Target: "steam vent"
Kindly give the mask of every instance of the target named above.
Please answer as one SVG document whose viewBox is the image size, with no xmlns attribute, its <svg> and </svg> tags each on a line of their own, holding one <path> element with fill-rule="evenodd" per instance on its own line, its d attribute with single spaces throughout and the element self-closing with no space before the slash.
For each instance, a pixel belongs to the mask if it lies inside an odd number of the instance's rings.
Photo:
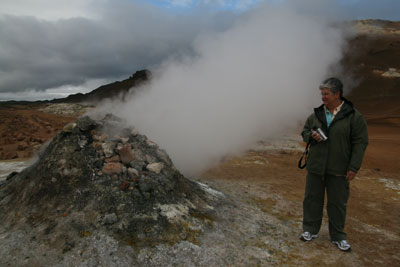
<svg viewBox="0 0 400 267">
<path fill-rule="evenodd" d="M 104 119 L 96 121 L 86 116 L 67 126 L 57 135 L 41 154 L 36 163 L 19 173 L 12 173 L 0 187 L 0 266 L 129 266 L 144 263 L 145 259 L 140 259 L 141 248 L 157 246 L 161 244 L 172 245 L 182 241 L 196 244 L 199 236 L 207 229 L 212 227 L 214 222 L 212 211 L 219 199 L 206 191 L 205 186 L 187 179 L 175 168 L 166 152 L 133 128 L 122 128 L 120 119 L 108 114 Z"/>
</svg>

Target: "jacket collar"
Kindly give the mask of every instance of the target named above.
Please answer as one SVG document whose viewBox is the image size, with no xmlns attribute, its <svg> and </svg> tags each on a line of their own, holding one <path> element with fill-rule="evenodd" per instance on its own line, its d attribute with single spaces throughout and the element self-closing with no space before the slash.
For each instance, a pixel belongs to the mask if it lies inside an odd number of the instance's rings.
<svg viewBox="0 0 400 267">
<path fill-rule="evenodd" d="M 336 115 L 332 123 L 345 117 L 349 115 L 354 112 L 354 105 L 349 101 L 345 98 L 343 97 L 342 99 L 344 103 L 340 110 Z M 326 128 L 328 128 L 325 114 L 324 104 L 322 104 L 322 105 L 314 109 L 314 112 L 316 116 Z"/>
</svg>

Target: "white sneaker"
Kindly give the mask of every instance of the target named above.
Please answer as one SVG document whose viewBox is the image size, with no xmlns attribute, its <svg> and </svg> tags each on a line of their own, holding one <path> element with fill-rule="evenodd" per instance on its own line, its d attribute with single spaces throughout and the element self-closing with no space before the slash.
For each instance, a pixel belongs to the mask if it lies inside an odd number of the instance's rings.
<svg viewBox="0 0 400 267">
<path fill-rule="evenodd" d="M 349 252 L 351 251 L 351 247 L 349 243 L 345 240 L 340 240 L 342 241 L 332 241 L 333 244 L 337 245 L 338 248 L 342 251 Z"/>
<path fill-rule="evenodd" d="M 316 235 L 309 233 L 311 232 L 305 232 L 300 235 L 300 240 L 304 241 L 307 242 L 305 241 L 310 241 L 317 238 L 318 236 L 318 234 L 314 234 Z"/>
</svg>

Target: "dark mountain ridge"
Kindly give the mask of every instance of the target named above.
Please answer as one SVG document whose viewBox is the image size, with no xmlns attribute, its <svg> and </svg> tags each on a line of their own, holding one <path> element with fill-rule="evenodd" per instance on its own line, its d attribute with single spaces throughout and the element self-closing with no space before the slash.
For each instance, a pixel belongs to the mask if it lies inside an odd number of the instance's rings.
<svg viewBox="0 0 400 267">
<path fill-rule="evenodd" d="M 59 98 L 50 100 L 28 101 L 8 101 L 0 102 L 0 106 L 15 105 L 38 104 L 57 103 L 86 103 L 95 104 L 102 100 L 107 99 L 112 99 L 117 97 L 124 98 L 127 93 L 131 91 L 132 88 L 136 88 L 143 84 L 151 79 L 151 72 L 148 70 L 140 70 L 137 71 L 127 79 L 121 81 L 117 81 L 109 84 L 103 85 L 95 89 L 88 93 L 83 94 L 83 93 L 72 94 L 67 97 L 63 98 Z"/>
<path fill-rule="evenodd" d="M 48 102 L 55 103 L 91 103 L 95 103 L 104 99 L 109 99 L 121 96 L 123 98 L 131 89 L 139 86 L 150 79 L 151 73 L 147 70 L 139 70 L 127 79 L 122 81 L 118 81 L 105 85 L 99 87 L 88 93 L 84 94 L 80 93 L 67 96 L 69 97 L 58 99 L 54 99 Z"/>
</svg>

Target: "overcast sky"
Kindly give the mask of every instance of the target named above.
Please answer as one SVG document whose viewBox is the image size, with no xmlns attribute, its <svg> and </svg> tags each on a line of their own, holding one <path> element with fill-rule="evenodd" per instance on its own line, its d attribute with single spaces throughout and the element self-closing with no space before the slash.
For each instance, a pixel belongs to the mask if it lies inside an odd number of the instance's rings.
<svg viewBox="0 0 400 267">
<path fill-rule="evenodd" d="M 142 69 L 153 69 L 170 59 L 195 56 L 194 43 L 205 35 L 217 36 L 232 28 L 235 23 L 248 15 L 251 10 L 261 6 L 278 6 L 292 1 L 276 0 L 162 0 L 71 0 L 67 1 L 55 0 L 0 0 L 0 100 L 19 99 L 49 99 L 79 92 L 88 92 L 105 83 L 126 78 L 136 71 Z M 395 20 L 400 20 L 400 0 L 394 0 L 351 0 L 303 0 L 293 2 L 298 13 L 310 13 L 335 19 L 350 19 L 377 18 Z"/>
</svg>

